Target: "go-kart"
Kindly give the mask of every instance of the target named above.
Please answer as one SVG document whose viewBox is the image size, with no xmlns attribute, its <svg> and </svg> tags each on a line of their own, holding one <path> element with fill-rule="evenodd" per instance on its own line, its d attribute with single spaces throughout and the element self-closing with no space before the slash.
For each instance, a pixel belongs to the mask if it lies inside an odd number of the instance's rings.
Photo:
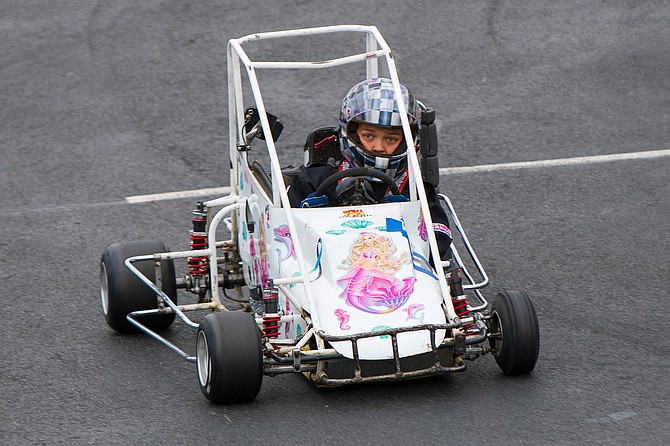
<svg viewBox="0 0 670 446">
<path fill-rule="evenodd" d="M 367 78 L 380 76 L 380 60 L 392 81 L 396 97 L 400 97 L 400 84 L 391 50 L 375 26 L 346 25 L 254 34 L 228 41 L 228 56 L 230 195 L 197 203 L 192 213 L 189 248 L 172 252 L 160 241 L 119 242 L 106 248 L 101 259 L 101 296 L 103 313 L 109 326 L 120 333 L 144 332 L 196 366 L 199 385 L 206 398 L 217 403 L 247 402 L 256 399 L 264 377 L 301 372 L 318 387 L 406 379 L 464 371 L 468 361 L 490 353 L 506 375 L 526 374 L 533 370 L 539 353 L 539 329 L 535 310 L 526 292 L 503 291 L 489 304 L 480 291 L 490 282 L 465 233 L 450 199 L 444 194 L 437 195 L 450 216 L 454 240 L 448 260 L 441 260 L 429 210 L 424 180 L 438 186 L 437 139 L 433 110 L 423 104 L 418 147 L 414 143 L 402 101 L 398 101 L 408 153 L 409 198 L 400 197 L 394 181 L 379 171 L 362 168 L 346 169 L 328 178 L 313 195 L 319 199 L 332 185 L 348 183 L 332 202 L 311 199 L 312 206 L 291 208 L 286 189 L 288 180 L 308 164 L 338 161 L 341 156 L 336 128 L 322 127 L 307 132 L 302 166 L 284 168 L 276 144 L 284 126 L 280 120 L 266 111 L 256 71 L 266 69 L 318 70 L 350 64 L 364 64 Z M 358 33 L 364 42 L 360 52 L 326 60 L 308 61 L 253 61 L 243 47 L 263 40 L 332 35 L 339 33 Z M 195 331 L 195 354 L 190 355 L 161 334 L 177 319 Z M 367 181 L 386 181 L 396 198 L 377 203 L 361 192 Z M 253 156 L 260 149 L 269 160 L 265 165 Z M 185 274 L 177 274 L 176 260 L 184 261 Z M 189 303 L 178 303 L 177 294 L 191 295 Z M 253 103 L 245 107 L 244 92 L 250 90 Z M 477 269 L 477 280 L 467 268 Z"/>
</svg>

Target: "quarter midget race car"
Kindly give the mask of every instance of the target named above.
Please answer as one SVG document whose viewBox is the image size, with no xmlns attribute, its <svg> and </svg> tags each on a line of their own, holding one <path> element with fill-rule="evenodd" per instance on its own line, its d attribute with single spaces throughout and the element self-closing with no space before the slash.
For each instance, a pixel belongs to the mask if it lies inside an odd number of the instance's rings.
<svg viewBox="0 0 670 446">
<path fill-rule="evenodd" d="M 288 166 L 280 155 L 297 153 L 288 147 L 276 148 L 284 124 L 266 110 L 257 72 L 264 70 L 321 70 L 357 64 L 368 80 L 384 75 L 391 79 L 395 98 L 401 96 L 401 87 L 391 50 L 375 26 L 344 25 L 252 34 L 227 42 L 230 190 L 226 196 L 198 202 L 191 214 L 188 249 L 172 252 L 160 241 L 129 241 L 109 245 L 102 255 L 100 270 L 102 309 L 108 325 L 119 333 L 144 332 L 188 361 L 196 363 L 198 383 L 205 397 L 215 403 L 247 402 L 256 399 L 264 377 L 300 372 L 319 387 L 415 378 L 464 371 L 468 361 L 490 353 L 506 375 L 526 374 L 533 370 L 539 354 L 539 329 L 535 310 L 526 292 L 502 291 L 489 303 L 480 291 L 490 282 L 465 233 L 449 197 L 437 194 L 449 217 L 454 240 L 447 260 L 440 256 L 423 181 L 436 185 L 439 181 L 435 111 L 421 104 L 421 125 L 416 145 L 402 101 L 397 101 L 407 148 L 409 198 L 376 201 L 361 192 L 371 180 L 388 182 L 393 193 L 393 180 L 376 170 L 363 167 L 341 171 L 326 179 L 313 195 L 318 198 L 333 185 L 349 181 L 336 205 L 291 207 L 286 188 L 290 178 L 310 164 L 341 160 L 337 131 L 327 127 L 305 130 L 307 141 L 300 155 L 302 166 Z M 343 33 L 361 40 L 361 49 L 338 57 L 315 61 L 253 60 L 245 48 L 264 41 L 280 42 L 284 39 L 326 38 Z M 195 331 L 195 351 L 192 356 L 161 334 L 177 320 Z M 180 273 L 176 261 L 184 262 Z"/>
</svg>

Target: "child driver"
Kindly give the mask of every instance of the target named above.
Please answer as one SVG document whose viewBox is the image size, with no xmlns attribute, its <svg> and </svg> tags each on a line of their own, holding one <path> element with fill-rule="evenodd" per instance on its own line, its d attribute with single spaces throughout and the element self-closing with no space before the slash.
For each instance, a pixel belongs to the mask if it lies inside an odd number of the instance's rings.
<svg viewBox="0 0 670 446">
<path fill-rule="evenodd" d="M 325 179 L 337 172 L 356 167 L 367 167 L 376 169 L 388 175 L 395 183 L 404 196 L 409 197 L 407 165 L 407 148 L 391 80 L 383 78 L 365 80 L 353 86 L 343 100 L 339 121 L 339 141 L 343 158 L 338 164 L 312 164 L 301 172 L 293 176 L 287 191 L 291 206 L 300 207 Z M 451 236 L 445 211 L 438 203 L 434 187 L 429 182 L 424 182 L 434 229 L 442 259 L 449 259 Z M 420 124 L 421 110 L 417 102 L 409 91 L 401 85 L 402 96 L 415 144 L 417 144 Z M 372 198 L 377 202 L 383 202 L 390 191 L 385 183 L 372 179 Z M 330 202 L 334 202 L 336 183 L 326 193 Z"/>
</svg>

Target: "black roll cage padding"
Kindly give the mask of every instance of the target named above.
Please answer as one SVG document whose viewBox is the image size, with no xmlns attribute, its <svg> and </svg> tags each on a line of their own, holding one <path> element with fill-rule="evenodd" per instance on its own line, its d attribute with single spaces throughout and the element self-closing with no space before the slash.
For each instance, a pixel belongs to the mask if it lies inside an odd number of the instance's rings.
<svg viewBox="0 0 670 446">
<path fill-rule="evenodd" d="M 435 122 L 435 110 L 430 107 L 422 107 L 421 126 L 419 134 L 420 154 L 420 166 L 423 179 L 437 188 L 439 184 L 439 161 L 437 156 L 438 150 L 438 145 L 437 128 Z"/>
</svg>

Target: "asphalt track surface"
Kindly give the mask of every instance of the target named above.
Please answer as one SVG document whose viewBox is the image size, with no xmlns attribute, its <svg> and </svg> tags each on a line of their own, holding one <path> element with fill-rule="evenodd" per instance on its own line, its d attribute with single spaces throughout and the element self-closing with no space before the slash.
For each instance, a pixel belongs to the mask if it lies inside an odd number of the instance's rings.
<svg viewBox="0 0 670 446">
<path fill-rule="evenodd" d="M 603 444 L 670 444 L 669 351 L 670 156 L 647 158 L 629 154 L 670 150 L 670 4 L 665 1 L 475 1 L 471 2 L 319 1 L 248 2 L 168 0 L 164 1 L 0 0 L 0 444 L 171 444 L 186 443 L 267 444 Z M 414 381 L 318 390 L 298 375 L 266 378 L 257 401 L 247 405 L 215 406 L 200 395 L 194 366 L 145 336 L 118 336 L 103 322 L 98 295 L 98 262 L 105 245 L 122 240 L 161 239 L 174 248 L 185 249 L 193 197 L 130 203 L 125 197 L 227 186 L 226 40 L 255 32 L 345 23 L 376 24 L 394 50 L 401 80 L 438 112 L 441 167 L 450 168 L 542 161 L 519 168 L 444 173 L 440 186 L 452 199 L 493 282 L 488 297 L 502 288 L 523 288 L 533 297 L 541 327 L 541 354 L 531 376 L 512 378 L 502 375 L 490 356 L 471 362 L 466 373 Z M 281 92 L 267 96 L 287 127 L 280 148 L 298 156 L 308 126 L 335 123 L 338 101 L 348 88 L 341 79 L 315 75 L 321 94 L 293 94 L 291 76 L 277 74 L 267 78 Z M 269 54 L 312 57 L 316 45 L 296 41 L 285 47 L 267 47 Z M 184 326 L 175 325 L 168 336 L 190 347 L 195 337 Z M 622 155 L 607 162 L 553 163 L 557 159 L 588 159 L 605 155 Z"/>
</svg>

